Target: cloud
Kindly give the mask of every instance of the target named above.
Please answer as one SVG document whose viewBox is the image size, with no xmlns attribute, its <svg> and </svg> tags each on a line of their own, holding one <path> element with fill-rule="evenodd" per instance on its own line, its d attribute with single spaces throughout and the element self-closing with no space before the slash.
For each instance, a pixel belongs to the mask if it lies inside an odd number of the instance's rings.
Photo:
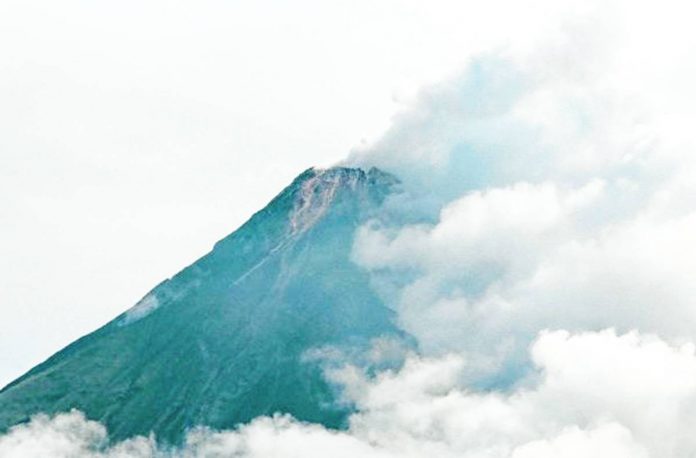
<svg viewBox="0 0 696 458">
<path fill-rule="evenodd" d="M 696 179 L 696 146 L 689 133 L 696 111 L 682 101 L 692 90 L 675 69 L 694 75 L 692 68 L 661 54 L 659 71 L 639 50 L 681 55 L 696 41 L 677 17 L 684 8 L 654 8 L 640 2 L 630 7 L 622 2 L 611 2 L 607 15 L 580 15 L 567 20 L 555 40 L 530 50 L 504 49 L 481 55 L 458 77 L 424 88 L 418 100 L 394 118 L 392 126 L 380 140 L 355 150 L 348 162 L 387 168 L 403 178 L 405 192 L 387 203 L 384 216 L 357 230 L 353 260 L 371 272 L 374 285 L 397 314 L 400 325 L 418 340 L 420 350 L 428 356 L 458 351 L 468 359 L 468 379 L 477 386 L 502 387 L 515 383 L 531 366 L 524 349 L 541 330 L 548 328 L 582 331 L 614 327 L 624 332 L 635 328 L 669 338 L 696 339 L 695 262 L 689 253 L 696 252 Z M 650 25 L 672 24 L 673 28 L 649 43 L 629 31 Z"/>
<path fill-rule="evenodd" d="M 541 332 L 530 350 L 537 374 L 510 392 L 470 390 L 461 378 L 467 363 L 459 354 L 427 359 L 413 354 L 400 370 L 388 370 L 371 377 L 356 367 L 346 366 L 336 378 L 342 378 L 359 411 L 351 417 L 349 430 L 340 432 L 328 430 L 321 426 L 298 422 L 287 416 L 261 417 L 234 431 L 195 430 L 189 433 L 186 444 L 178 449 L 157 448 L 153 439 L 140 437 L 118 444 L 108 444 L 104 427 L 76 412 L 49 417 L 42 415 L 0 437 L 0 456 L 173 457 L 215 456 L 256 457 L 420 457 L 425 456 L 479 458 L 612 457 L 686 457 L 696 451 L 696 444 L 688 425 L 693 424 L 696 399 L 696 357 L 694 344 L 670 344 L 654 336 L 632 332 L 620 335 L 612 330 L 571 334 L 566 331 Z"/>
<path fill-rule="evenodd" d="M 642 336 L 634 332 L 619 336 L 610 330 L 597 333 L 571 334 L 565 331 L 541 333 L 532 348 L 531 357 L 541 379 L 532 387 L 522 386 L 508 393 L 471 391 L 454 374 L 465 369 L 466 362 L 452 356 L 434 359 L 413 359 L 400 372 L 384 374 L 359 392 L 364 394 L 357 399 L 362 412 L 352 418 L 352 430 L 390 447 L 414 447 L 414 456 L 437 455 L 435 447 L 445 443 L 454 456 L 513 456 L 538 441 L 565 442 L 561 438 L 573 431 L 582 431 L 583 440 L 607 438 L 631 445 L 627 450 L 645 449 L 652 456 L 673 456 L 675 449 L 688 450 L 692 445 L 680 424 L 688 424 L 688 407 L 694 400 L 696 362 L 693 345 L 671 346 L 653 336 Z M 560 445 L 545 444 L 545 448 L 552 450 Z M 635 415 L 648 412 L 652 415 Z"/>
<path fill-rule="evenodd" d="M 76 457 L 83 458 L 132 458 L 151 457 L 156 449 L 154 438 L 137 437 L 109 447 L 108 435 L 106 428 L 98 422 L 88 420 L 81 412 L 74 410 L 68 413 L 59 414 L 51 417 L 45 414 L 35 415 L 29 423 L 13 427 L 8 433 L 0 437 L 0 456 L 10 458 L 14 457 L 31 458 L 53 457 L 60 458 Z"/>
<path fill-rule="evenodd" d="M 624 331 L 636 328 L 670 337 L 696 338 L 696 287 L 692 281 L 696 263 L 690 253 L 696 251 L 696 212 L 689 209 L 669 217 L 656 207 L 651 197 L 635 215 L 616 222 L 615 212 L 602 213 L 621 190 L 597 180 L 572 190 L 553 183 L 532 184 L 521 183 L 508 187 L 471 192 L 444 207 L 436 224 L 408 225 L 394 229 L 375 224 L 360 228 L 353 251 L 356 261 L 371 271 L 377 286 L 391 292 L 385 295 L 397 312 L 400 325 L 416 338 L 426 355 L 458 350 L 479 361 L 480 371 L 472 373 L 472 380 L 498 375 L 501 381 L 512 375 L 505 372 L 506 366 L 517 367 L 524 362 L 523 349 L 539 330 L 550 327 L 577 330 L 596 330 L 614 326 Z"/>
</svg>

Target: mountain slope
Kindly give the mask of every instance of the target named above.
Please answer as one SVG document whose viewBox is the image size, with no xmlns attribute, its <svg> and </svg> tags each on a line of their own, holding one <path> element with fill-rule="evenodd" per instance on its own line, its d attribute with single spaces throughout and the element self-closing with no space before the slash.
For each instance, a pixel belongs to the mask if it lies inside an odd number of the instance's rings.
<svg viewBox="0 0 696 458">
<path fill-rule="evenodd" d="M 302 358 L 307 350 L 327 345 L 363 345 L 376 336 L 400 334 L 392 322 L 392 314 L 369 288 L 367 275 L 349 261 L 354 228 L 369 218 L 397 183 L 393 177 L 375 169 L 365 172 L 358 169 L 336 168 L 325 170 L 308 169 L 268 205 L 234 233 L 217 243 L 211 252 L 170 279 L 157 286 L 135 306 L 100 329 L 76 341 L 0 391 L 0 432 L 38 412 L 52 413 L 77 408 L 108 426 L 114 440 L 154 431 L 160 440 L 179 443 L 186 429 L 200 424 L 225 429 L 263 414 L 286 412 L 300 419 L 337 427 L 346 419 L 347 407 L 335 402 L 335 392 L 323 378 L 318 363 Z"/>
</svg>

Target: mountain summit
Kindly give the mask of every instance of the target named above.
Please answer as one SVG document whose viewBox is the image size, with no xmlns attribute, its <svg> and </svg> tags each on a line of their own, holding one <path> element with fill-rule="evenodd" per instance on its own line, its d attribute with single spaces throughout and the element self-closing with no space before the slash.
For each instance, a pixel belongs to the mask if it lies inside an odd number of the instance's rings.
<svg viewBox="0 0 696 458">
<path fill-rule="evenodd" d="M 371 339 L 386 335 L 400 336 L 391 312 L 369 287 L 368 275 L 349 260 L 355 228 L 377 212 L 386 196 L 393 192 L 398 179 L 374 168 L 368 171 L 338 167 L 324 170 L 308 169 L 238 230 L 217 243 L 212 251 L 170 279 L 159 284 L 136 305 L 101 328 L 71 344 L 0 391 L 0 433 L 40 412 L 53 413 L 77 409 L 108 426 L 114 440 L 154 432 L 161 441 L 179 443 L 188 428 L 201 425 L 226 429 L 261 415 L 282 412 L 303 420 L 340 428 L 350 409 L 336 401 L 336 390 L 324 379 L 319 362 L 305 357 L 308 351 L 327 346 L 367 345 Z"/>
</svg>

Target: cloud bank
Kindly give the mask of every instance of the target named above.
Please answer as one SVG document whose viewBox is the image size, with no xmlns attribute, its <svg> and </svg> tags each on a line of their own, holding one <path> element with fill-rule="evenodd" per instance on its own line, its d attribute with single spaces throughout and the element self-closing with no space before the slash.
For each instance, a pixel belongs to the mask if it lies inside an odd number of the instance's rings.
<svg viewBox="0 0 696 458">
<path fill-rule="evenodd" d="M 689 427 L 696 419 L 696 357 L 694 344 L 671 345 L 653 335 L 642 335 L 635 332 L 619 335 L 612 330 L 574 334 L 563 331 L 541 333 L 531 348 L 530 354 L 537 372 L 537 379 L 509 393 L 472 391 L 462 382 L 467 362 L 454 354 L 438 358 L 409 357 L 401 370 L 385 372 L 372 379 L 357 368 L 348 366 L 334 376 L 344 381 L 348 394 L 361 410 L 350 418 L 349 430 L 341 432 L 331 431 L 317 425 L 300 423 L 284 416 L 259 418 L 235 431 L 219 432 L 201 429 L 190 432 L 186 444 L 178 449 L 163 449 L 151 438 L 138 437 L 118 444 L 108 444 L 105 428 L 75 411 L 50 418 L 40 414 L 28 424 L 16 427 L 0 439 L 0 456 L 44 457 L 223 457 L 369 457 L 380 458 L 425 456 L 479 458 L 687 457 L 696 449 L 696 442 Z"/>
</svg>

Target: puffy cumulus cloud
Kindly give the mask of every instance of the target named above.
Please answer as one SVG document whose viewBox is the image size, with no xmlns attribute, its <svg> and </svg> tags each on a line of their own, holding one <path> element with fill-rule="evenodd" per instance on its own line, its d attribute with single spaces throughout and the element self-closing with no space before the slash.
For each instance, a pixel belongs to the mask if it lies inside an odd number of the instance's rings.
<svg viewBox="0 0 696 458">
<path fill-rule="evenodd" d="M 524 268 L 513 264 L 530 262 L 542 246 L 550 242 L 549 237 L 562 238 L 564 231 L 603 190 L 602 181 L 595 181 L 579 189 L 562 190 L 552 183 L 533 184 L 521 183 L 509 187 L 473 192 L 447 205 L 442 209 L 438 223 L 434 225 L 422 224 L 403 227 L 391 237 L 377 225 L 360 228 L 354 254 L 357 260 L 371 269 L 384 269 L 392 266 L 417 269 L 449 276 L 484 274 L 486 270 L 500 271 L 504 269 L 508 271 Z M 518 253 L 524 249 L 526 255 L 523 259 Z"/>
<path fill-rule="evenodd" d="M 650 198 L 644 208 L 627 218 L 616 218 L 616 214 L 606 209 L 621 191 L 599 179 L 577 188 L 566 189 L 555 183 L 522 184 L 472 192 L 444 207 L 436 223 L 393 228 L 372 224 L 358 230 L 354 253 L 355 259 L 373 273 L 377 287 L 392 292 L 385 296 L 397 312 L 401 326 L 418 339 L 421 350 L 428 354 L 460 350 L 479 363 L 470 365 L 473 377 L 515 377 L 502 369 L 523 364 L 525 346 L 539 330 L 550 327 L 577 330 L 615 327 L 624 331 L 635 328 L 673 337 L 694 338 L 696 326 L 696 286 L 693 281 L 696 259 L 688 254 L 696 251 L 696 211 L 688 210 L 666 218 Z"/>
<path fill-rule="evenodd" d="M 397 313 L 401 326 L 416 338 L 425 355 L 459 351 L 467 357 L 469 380 L 489 387 L 510 385 L 529 369 L 529 360 L 524 350 L 541 329 L 597 330 L 612 326 L 622 331 L 637 329 L 671 338 L 696 339 L 696 288 L 694 284 L 696 241 L 696 147 L 690 133 L 696 114 L 691 82 L 684 75 L 696 76 L 696 67 L 682 61 L 696 41 L 680 17 L 689 13 L 688 5 L 669 1 L 669 7 L 613 1 L 599 13 L 591 8 L 567 21 L 553 42 L 525 50 L 510 48 L 480 56 L 458 77 L 424 89 L 419 99 L 399 115 L 381 140 L 354 151 L 349 162 L 382 167 L 403 177 L 405 192 L 386 203 L 387 216 L 358 229 L 353 259 L 371 272 L 375 286 Z M 639 37 L 632 31 L 649 28 L 664 30 L 659 36 Z"/>
<path fill-rule="evenodd" d="M 300 457 L 307 458 L 331 456 L 381 458 L 430 456 L 476 458 L 557 458 L 594 457 L 617 458 L 677 458 L 691 456 L 696 450 L 696 441 L 688 428 L 696 419 L 696 355 L 692 343 L 670 344 L 657 337 L 631 332 L 619 336 L 614 330 L 573 334 L 566 331 L 542 332 L 531 347 L 531 357 L 536 369 L 535 375 L 515 389 L 506 392 L 470 390 L 462 379 L 467 363 L 459 354 L 430 358 L 412 355 L 401 369 L 385 371 L 373 376 L 349 365 L 331 375 L 342 382 L 360 410 L 352 416 L 347 431 L 332 431 L 318 425 L 301 423 L 286 416 L 262 417 L 233 431 L 196 430 L 189 433 L 186 444 L 177 449 L 158 448 L 152 439 L 136 438 L 120 444 L 108 445 L 103 427 L 75 412 L 50 417 L 40 416 L 0 437 L 0 456 L 109 457 Z"/>
<path fill-rule="evenodd" d="M 512 458 L 531 458 L 546 457 L 569 458 L 602 457 L 622 458 L 626 457 L 643 458 L 648 456 L 645 450 L 634 442 L 629 431 L 620 425 L 613 423 L 603 425 L 588 431 L 577 428 L 570 428 L 551 440 L 540 440 L 531 442 L 520 447 L 513 453 Z"/>
<path fill-rule="evenodd" d="M 151 457 L 156 450 L 156 445 L 153 438 L 138 437 L 109 447 L 108 435 L 106 428 L 98 422 L 88 420 L 81 412 L 74 410 L 70 412 L 50 417 L 44 414 L 37 415 L 27 424 L 15 426 L 7 434 L 0 436 L 0 457 L 15 458 L 43 458 L 47 457 L 66 458 L 128 458 Z"/>
<path fill-rule="evenodd" d="M 458 357 L 450 356 L 434 359 L 412 359 L 400 372 L 386 373 L 357 387 L 355 397 L 361 412 L 352 418 L 351 429 L 355 434 L 405 453 L 417 449 L 416 456 L 438 455 L 438 447 L 451 451 L 453 456 L 528 456 L 533 452 L 548 451 L 549 456 L 683 456 L 695 446 L 682 425 L 690 423 L 689 412 L 696 397 L 696 361 L 693 344 L 671 346 L 654 336 L 642 336 L 634 332 L 619 336 L 610 330 L 597 333 L 570 334 L 566 331 L 542 333 L 532 347 L 531 357 L 538 372 L 538 381 L 524 384 L 508 393 L 467 391 L 461 377 L 467 364 Z M 580 454 L 584 451 L 598 450 L 598 453 Z M 356 375 L 351 373 L 347 379 L 354 380 Z"/>
</svg>

